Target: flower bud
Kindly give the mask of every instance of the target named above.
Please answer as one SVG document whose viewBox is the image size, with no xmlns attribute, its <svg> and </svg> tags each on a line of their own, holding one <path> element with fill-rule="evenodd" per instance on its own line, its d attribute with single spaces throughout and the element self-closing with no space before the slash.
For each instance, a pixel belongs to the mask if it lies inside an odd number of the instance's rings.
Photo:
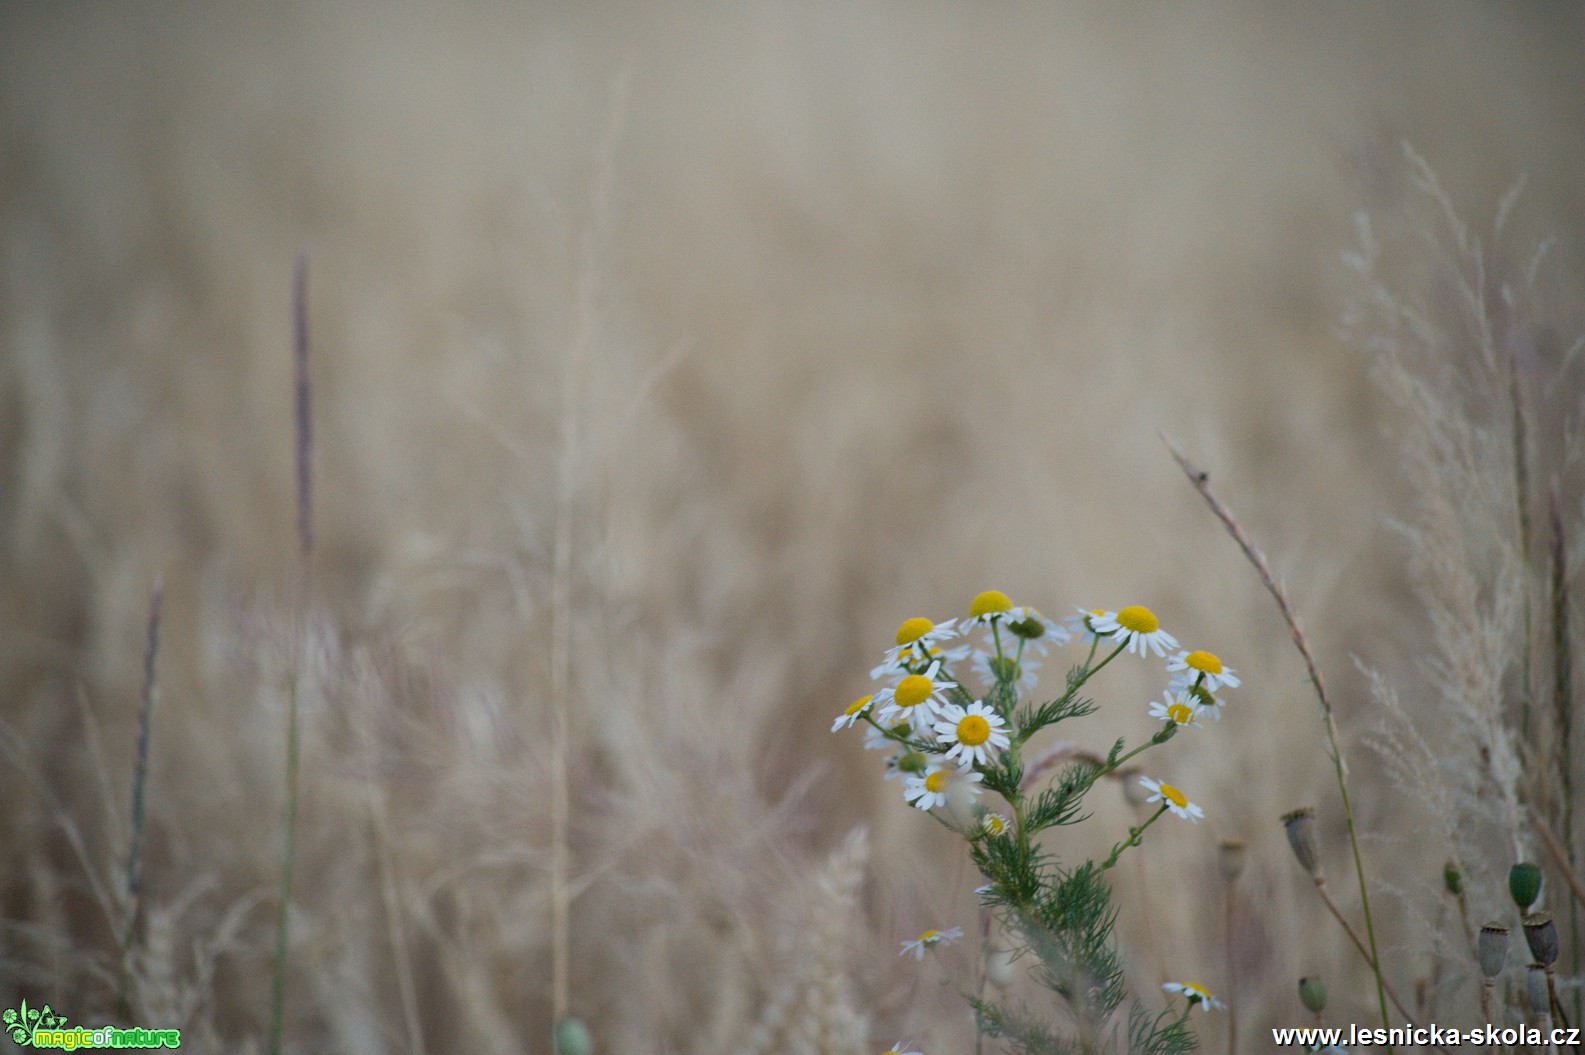
<svg viewBox="0 0 1585 1055">
<path fill-rule="evenodd" d="M 1512 866 L 1509 876 L 1509 887 L 1511 895 L 1520 913 L 1527 913 L 1539 894 L 1542 883 L 1542 874 L 1539 868 L 1533 864 L 1521 862 Z"/>
<path fill-rule="evenodd" d="M 1316 827 L 1315 810 L 1311 807 L 1304 807 L 1285 814 L 1282 819 L 1290 845 L 1296 858 L 1308 874 L 1317 879 L 1321 878 L 1318 837 Z"/>
<path fill-rule="evenodd" d="M 1218 863 L 1223 876 L 1230 880 L 1238 878 L 1244 867 L 1247 854 L 1244 841 L 1237 838 L 1226 838 L 1219 843 Z"/>
<path fill-rule="evenodd" d="M 1320 978 L 1311 976 L 1299 979 L 1299 993 L 1301 1000 L 1306 1008 L 1313 1013 L 1319 1014 L 1325 1009 L 1327 1001 L 1327 991 L 1324 983 Z"/>
<path fill-rule="evenodd" d="M 1445 887 L 1448 893 L 1456 897 L 1461 895 L 1463 891 L 1463 875 L 1453 861 L 1449 860 L 1444 866 L 1443 877 Z"/>
<path fill-rule="evenodd" d="M 1496 921 L 1482 925 L 1477 941 L 1477 947 L 1479 970 L 1484 980 L 1491 981 L 1500 975 L 1504 967 L 1510 928 Z"/>
<path fill-rule="evenodd" d="M 593 1055 L 593 1042 L 589 1031 L 582 1021 L 575 1017 L 566 1017 L 556 1026 L 553 1036 L 553 1047 L 556 1055 Z"/>
<path fill-rule="evenodd" d="M 1031 617 L 1023 620 L 1008 623 L 1007 628 L 1018 637 L 1025 640 L 1034 640 L 1043 636 L 1046 632 L 1046 626 L 1040 619 Z"/>
<path fill-rule="evenodd" d="M 999 683 L 1009 684 L 1017 680 L 1020 665 L 1011 657 L 1003 656 L 992 656 L 989 660 L 989 668 L 995 680 Z"/>
<path fill-rule="evenodd" d="M 1551 1007 L 1549 989 L 1544 966 L 1538 963 L 1532 963 L 1527 967 L 1526 986 L 1526 1002 L 1532 1014 L 1539 1017 L 1548 1015 Z"/>
<path fill-rule="evenodd" d="M 1544 967 L 1551 967 L 1557 960 L 1559 953 L 1559 943 L 1551 912 L 1543 911 L 1525 916 L 1522 922 L 1527 942 L 1534 960 Z"/>
</svg>

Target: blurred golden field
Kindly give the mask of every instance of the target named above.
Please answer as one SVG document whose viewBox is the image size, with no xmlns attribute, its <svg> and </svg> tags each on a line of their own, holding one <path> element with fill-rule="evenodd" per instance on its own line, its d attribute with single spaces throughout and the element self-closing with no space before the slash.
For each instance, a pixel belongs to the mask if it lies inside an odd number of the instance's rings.
<svg viewBox="0 0 1585 1055">
<path fill-rule="evenodd" d="M 1478 981 L 1441 882 L 1451 830 L 1464 839 L 1474 924 L 1512 911 L 1502 879 L 1535 834 L 1501 827 L 1478 771 L 1490 745 L 1464 739 L 1426 662 L 1460 648 L 1412 589 L 1472 567 L 1471 611 L 1555 610 L 1515 581 L 1547 583 L 1547 488 L 1557 484 L 1562 523 L 1580 525 L 1579 364 L 1568 357 L 1585 280 L 1578 173 L 1585 170 L 1585 13 L 1564 4 L 462 4 L 14 3 L 0 7 L 0 734 L 3 749 L 0 1005 L 49 1002 L 82 1025 L 111 1019 L 120 959 L 146 617 L 156 581 L 165 586 L 128 1022 L 178 1028 L 195 1051 L 265 1051 L 282 849 L 287 684 L 298 678 L 304 735 L 284 1050 L 320 1053 L 549 1051 L 554 897 L 568 897 L 568 1001 L 604 1053 L 871 1051 L 904 1036 L 928 1054 L 971 1050 L 973 1018 L 951 984 L 974 976 L 977 878 L 958 839 L 906 804 L 856 738 L 828 732 L 906 616 L 953 617 L 990 586 L 1049 612 L 1148 603 L 1186 646 L 1214 648 L 1244 677 L 1223 722 L 1168 744 L 1157 762 L 1207 810 L 1204 822 L 1163 824 L 1115 870 L 1120 943 L 1134 991 L 1149 1004 L 1167 979 L 1199 979 L 1235 1003 L 1242 1050 L 1264 1051 L 1269 1027 L 1309 1023 L 1294 988 L 1301 974 L 1328 979 L 1328 1024 L 1372 1021 L 1375 984 L 1289 854 L 1278 816 L 1316 805 L 1333 893 L 1352 912 L 1359 902 L 1315 699 L 1272 601 L 1170 458 L 1158 429 L 1180 442 L 1264 548 L 1299 609 L 1337 703 L 1387 976 L 1433 1020 L 1473 1022 Z M 1339 332 L 1367 284 L 1342 262 L 1369 212 L 1386 281 L 1437 319 L 1445 356 L 1405 364 L 1465 417 L 1471 450 L 1509 449 L 1437 522 L 1472 537 L 1514 511 L 1509 409 L 1484 388 L 1459 289 L 1467 264 L 1402 143 L 1423 157 L 1480 244 L 1497 348 L 1528 409 L 1534 546 L 1473 541 L 1454 558 L 1390 525 L 1426 517 L 1400 385 L 1372 383 L 1372 348 Z M 306 250 L 314 427 L 312 587 L 299 598 L 290 282 Z M 1157 664 L 1119 662 L 1075 736 L 1098 748 L 1148 735 Z M 1453 787 L 1447 801 L 1391 777 L 1403 730 L 1362 671 L 1379 671 L 1426 742 L 1420 777 Z M 1512 620 L 1492 632 L 1487 710 L 1511 715 L 1530 641 Z M 1218 840 L 1249 843 L 1233 946 L 1241 985 L 1227 992 Z M 1055 854 L 1105 854 L 1132 815 L 1110 785 Z M 971 936 L 921 968 L 897 943 L 947 925 Z M 552 810 L 565 762 L 567 883 L 555 883 Z M 1571 747 L 1567 688 L 1528 742 Z M 1194 1015 L 1206 1051 L 1228 1050 L 1227 1018 Z M 1529 781 L 1557 790 L 1555 764 L 1519 746 Z M 1500 235 L 1491 233 L 1500 200 L 1521 173 L 1529 177 Z M 1556 234 L 1533 283 L 1520 283 L 1538 241 Z"/>
</svg>

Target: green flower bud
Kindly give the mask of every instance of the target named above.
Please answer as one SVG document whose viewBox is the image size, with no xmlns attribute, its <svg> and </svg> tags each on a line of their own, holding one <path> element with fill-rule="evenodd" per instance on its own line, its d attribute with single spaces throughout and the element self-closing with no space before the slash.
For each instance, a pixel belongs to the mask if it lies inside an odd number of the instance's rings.
<svg viewBox="0 0 1585 1055">
<path fill-rule="evenodd" d="M 579 1018 L 569 1016 L 565 1018 L 556 1026 L 553 1036 L 553 1049 L 556 1055 L 592 1055 L 594 1049 L 592 1037 L 589 1031 Z"/>
<path fill-rule="evenodd" d="M 1029 618 L 1007 624 L 1007 629 L 1020 638 L 1027 640 L 1033 640 L 1042 637 L 1046 632 L 1045 624 L 1041 620 L 1034 618 Z"/>
<path fill-rule="evenodd" d="M 1444 866 L 1443 877 L 1445 887 L 1450 895 L 1457 897 L 1463 893 L 1463 877 L 1461 872 L 1450 859 Z"/>
<path fill-rule="evenodd" d="M 1538 897 L 1542 883 L 1542 872 L 1535 864 L 1521 862 L 1512 866 L 1509 876 L 1509 887 L 1511 895 L 1521 914 L 1526 913 Z"/>
<path fill-rule="evenodd" d="M 1324 983 L 1319 977 L 1306 977 L 1299 980 L 1299 992 L 1301 1000 L 1306 1008 L 1313 1013 L 1320 1014 L 1325 1008 L 1327 1001 L 1327 991 Z"/>
<path fill-rule="evenodd" d="M 989 661 L 990 671 L 997 682 L 1005 684 L 1015 681 L 1018 675 L 1018 663 L 1008 656 L 992 656 Z"/>
<path fill-rule="evenodd" d="M 921 774 L 925 772 L 928 766 L 928 759 L 924 754 L 914 751 L 908 751 L 903 754 L 897 763 L 897 769 L 902 772 L 912 774 Z"/>
</svg>

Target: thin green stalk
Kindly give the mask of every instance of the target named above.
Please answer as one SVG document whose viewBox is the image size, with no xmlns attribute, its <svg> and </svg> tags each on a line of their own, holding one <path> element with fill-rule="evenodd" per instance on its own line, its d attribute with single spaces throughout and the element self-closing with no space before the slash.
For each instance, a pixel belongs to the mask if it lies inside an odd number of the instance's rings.
<svg viewBox="0 0 1585 1055">
<path fill-rule="evenodd" d="M 147 620 L 137 744 L 135 749 L 130 844 L 126 876 L 127 905 L 117 982 L 116 999 L 117 1014 L 124 1017 L 129 1013 L 127 996 L 130 974 L 130 960 L 141 899 L 141 852 L 145 815 L 145 795 L 152 715 L 156 690 L 155 676 L 163 598 L 163 583 L 156 581 Z"/>
<path fill-rule="evenodd" d="M 1354 815 L 1348 793 L 1345 762 L 1337 734 L 1332 705 L 1308 641 L 1285 594 L 1277 584 L 1264 557 L 1235 518 L 1210 489 L 1208 474 L 1195 467 L 1172 441 L 1162 434 L 1172 454 L 1190 481 L 1239 546 L 1244 555 L 1256 570 L 1264 586 L 1277 603 L 1295 646 L 1301 655 L 1321 708 L 1323 724 L 1340 793 L 1358 886 L 1369 949 L 1367 957 L 1375 977 L 1379 1005 L 1383 1026 L 1390 1028 L 1387 989 L 1380 964 L 1368 891 Z"/>
<path fill-rule="evenodd" d="M 1157 809 L 1143 824 L 1129 829 L 1129 836 L 1122 842 L 1116 845 L 1110 855 L 1101 866 L 1101 871 L 1110 870 L 1127 848 L 1141 845 L 1141 837 L 1144 831 L 1157 821 L 1167 810 L 1167 805 L 1164 801 Z"/>
</svg>

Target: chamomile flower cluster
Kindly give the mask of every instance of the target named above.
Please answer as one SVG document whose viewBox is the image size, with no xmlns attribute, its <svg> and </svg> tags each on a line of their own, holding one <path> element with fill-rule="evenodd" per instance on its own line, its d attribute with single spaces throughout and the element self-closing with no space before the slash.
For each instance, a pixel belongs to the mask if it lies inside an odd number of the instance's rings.
<svg viewBox="0 0 1585 1055">
<path fill-rule="evenodd" d="M 1057 869 L 1037 837 L 1047 829 L 1083 820 L 1082 797 L 1105 776 L 1120 781 L 1134 757 L 1171 739 L 1184 727 L 1201 728 L 1222 716 L 1221 691 L 1239 687 L 1238 674 L 1206 649 L 1183 650 L 1150 609 L 1136 603 L 1115 609 L 1081 608 L 1061 622 L 994 589 L 974 596 L 964 615 L 942 620 L 918 616 L 905 619 L 870 674 L 875 684 L 835 715 L 832 732 L 863 727 L 865 748 L 884 752 L 886 779 L 898 778 L 904 804 L 930 813 L 967 840 L 974 863 L 987 882 L 976 890 L 981 902 L 1008 927 L 1046 929 L 1061 937 L 1053 946 L 1083 951 L 1094 960 L 1065 965 L 1105 975 L 1114 969 L 1107 950 L 1112 921 L 1104 875 L 1165 813 L 1195 823 L 1206 814 L 1179 786 L 1149 777 L 1128 776 L 1132 802 L 1157 807 L 1115 846 L 1109 858 L 1080 870 Z M 1098 671 L 1125 654 L 1149 662 L 1165 661 L 1161 692 L 1144 706 L 1159 723 L 1152 737 L 1128 751 L 1119 739 L 1107 754 L 1082 754 L 1052 779 L 1071 750 L 1060 745 L 1026 758 L 1032 737 L 1048 727 L 1091 714 L 1098 706 L 1082 694 Z M 1042 667 L 1054 660 L 1053 650 L 1071 643 L 1079 649 L 1054 700 L 1037 696 Z M 902 944 L 900 954 L 923 961 L 927 952 L 962 938 L 961 928 L 928 931 Z M 1170 982 L 1166 988 L 1207 1009 L 1222 1005 L 1201 985 Z M 1160 1049 L 1174 1052 L 1186 1015 L 1160 1032 L 1172 1042 Z M 977 1013 L 1001 1024 L 992 1005 L 976 1003 Z M 988 791 L 1006 804 L 999 809 L 980 804 Z M 1122 1000 L 1120 981 L 1105 988 Z M 1040 778 L 1051 782 L 1044 790 L 1031 787 Z"/>
</svg>

